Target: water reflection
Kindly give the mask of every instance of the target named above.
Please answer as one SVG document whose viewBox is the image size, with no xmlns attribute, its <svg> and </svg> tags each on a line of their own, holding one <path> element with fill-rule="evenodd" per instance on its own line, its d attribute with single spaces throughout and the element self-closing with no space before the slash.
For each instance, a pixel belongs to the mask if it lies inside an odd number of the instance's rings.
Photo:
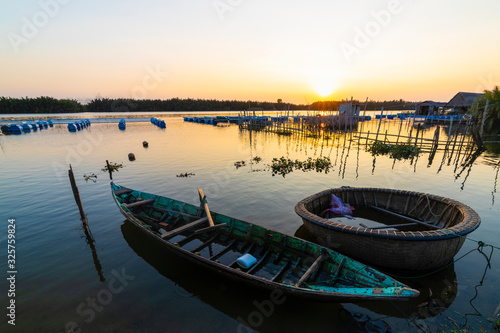
<svg viewBox="0 0 500 333">
<path fill-rule="evenodd" d="M 103 271 L 102 266 L 99 260 L 97 252 L 95 245 L 95 240 L 88 225 L 89 224 L 84 224 L 82 229 L 83 229 L 85 236 L 86 242 L 89 246 L 91 250 L 94 266 L 101 282 L 105 282 L 106 280 L 103 274 Z"/>
<path fill-rule="evenodd" d="M 401 318 L 425 319 L 437 316 L 442 313 L 453 304 L 458 292 L 458 283 L 457 278 L 453 264 L 448 266 L 440 271 L 428 276 L 420 277 L 418 279 L 410 278 L 396 277 L 402 282 L 420 291 L 420 295 L 416 298 L 410 299 L 404 302 L 362 302 L 357 304 L 367 309 L 378 314 Z M 306 227 L 302 224 L 295 233 L 295 236 L 310 241 L 314 241 L 313 237 L 308 231 Z"/>
<path fill-rule="evenodd" d="M 284 136 L 277 133 L 272 124 L 257 130 L 240 127 L 239 132 L 240 141 L 246 146 L 250 147 L 251 156 L 262 147 L 270 148 L 277 144 L 274 157 L 278 158 L 282 156 L 293 159 L 293 155 L 328 157 L 334 166 L 339 168 L 337 174 L 340 179 L 346 179 L 346 174 L 350 169 L 355 170 L 356 180 L 363 173 L 360 167 L 369 158 L 371 162 L 371 174 L 375 175 L 377 164 L 382 163 L 385 167 L 387 160 L 391 160 L 393 171 L 398 162 L 407 163 L 412 167 L 412 171 L 416 174 L 418 165 L 422 158 L 426 160 L 428 169 L 435 165 L 437 174 L 441 173 L 447 167 L 452 167 L 455 180 L 461 179 L 461 190 L 464 189 L 474 166 L 484 151 L 475 144 L 471 123 L 457 124 L 446 123 L 441 125 L 430 123 L 418 123 L 406 120 L 385 120 L 363 122 L 356 131 L 342 131 L 330 132 L 323 129 L 312 131 L 299 127 L 291 121 L 289 123 L 283 122 L 279 126 L 290 130 L 293 134 Z M 400 160 L 386 156 L 372 156 L 367 151 L 376 139 L 389 145 L 408 144 L 416 146 L 420 149 L 420 153 L 405 160 Z M 494 168 L 498 163 L 498 154 L 490 154 L 486 159 Z M 355 154 L 355 162 L 349 159 Z M 350 149 L 355 149 L 356 153 L 352 154 Z"/>
</svg>

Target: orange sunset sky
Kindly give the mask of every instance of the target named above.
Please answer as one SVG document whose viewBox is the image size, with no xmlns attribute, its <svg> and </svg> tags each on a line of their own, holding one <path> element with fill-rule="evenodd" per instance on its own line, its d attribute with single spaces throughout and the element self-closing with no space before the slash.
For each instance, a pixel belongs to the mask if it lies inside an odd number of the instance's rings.
<svg viewBox="0 0 500 333">
<path fill-rule="evenodd" d="M 392 99 L 448 101 L 458 91 L 480 92 L 500 83 L 500 19 L 500 2 L 496 0 L 479 0 L 474 2 L 459 0 L 428 1 L 396 0 L 385 1 L 267 0 L 166 0 L 122 1 L 30 0 L 5 4 L 0 15 L 0 53 L 1 59 L 0 96 L 21 97 L 52 96 L 58 98 L 73 98 L 83 101 L 98 97 L 123 97 L 161 99 L 178 97 L 273 101 L 281 98 L 285 102 L 308 104 L 318 100 L 336 100 L 348 98 L 384 100 Z"/>
</svg>

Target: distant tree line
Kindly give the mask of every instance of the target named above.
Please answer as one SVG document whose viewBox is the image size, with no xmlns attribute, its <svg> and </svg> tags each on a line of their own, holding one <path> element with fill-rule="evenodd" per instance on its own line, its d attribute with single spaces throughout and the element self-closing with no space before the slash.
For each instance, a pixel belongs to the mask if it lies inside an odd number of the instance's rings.
<svg viewBox="0 0 500 333">
<path fill-rule="evenodd" d="M 12 98 L 0 97 L 0 113 L 5 114 L 35 113 L 72 113 L 85 112 L 85 108 L 79 101 L 66 99 L 57 99 L 49 97 L 27 98 Z"/>
<path fill-rule="evenodd" d="M 284 110 L 288 108 L 288 104 L 278 101 L 277 103 L 267 102 L 248 101 L 226 100 L 218 100 L 212 99 L 208 100 L 202 99 L 183 99 L 175 98 L 164 100 L 157 99 L 155 100 L 115 99 L 100 98 L 90 101 L 86 106 L 87 112 L 113 112 L 142 111 L 229 111 L 254 110 Z M 290 104 L 290 110 L 302 110 L 308 107 L 305 105 Z"/>
<path fill-rule="evenodd" d="M 280 98 L 276 103 L 270 102 L 226 100 L 204 99 L 185 99 L 175 98 L 163 100 L 158 99 L 152 100 L 119 99 L 97 98 L 85 104 L 76 100 L 64 99 L 57 99 L 49 97 L 27 98 L 12 98 L 0 97 L 0 114 L 41 113 L 67 113 L 90 112 L 127 112 L 134 111 L 138 112 L 163 111 L 230 111 L 253 110 L 304 110 L 337 110 L 342 102 L 338 101 L 325 101 L 315 102 L 310 105 L 283 103 Z M 410 110 L 413 103 L 401 99 L 390 101 L 368 101 L 366 110 L 379 110 L 382 106 L 386 110 Z M 363 110 L 365 102 L 353 101 L 362 105 Z"/>
</svg>

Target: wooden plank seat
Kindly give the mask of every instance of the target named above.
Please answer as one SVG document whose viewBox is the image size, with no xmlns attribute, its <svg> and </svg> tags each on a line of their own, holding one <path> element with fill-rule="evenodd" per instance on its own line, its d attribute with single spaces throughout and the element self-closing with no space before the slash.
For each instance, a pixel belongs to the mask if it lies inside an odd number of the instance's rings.
<svg viewBox="0 0 500 333">
<path fill-rule="evenodd" d="M 164 208 L 156 206 L 154 206 L 153 209 L 160 212 L 165 213 L 171 213 L 175 215 L 180 215 L 188 217 L 197 218 L 199 218 L 199 216 L 189 214 L 181 212 L 174 210 Z"/>
<path fill-rule="evenodd" d="M 152 222 L 156 224 L 159 224 L 159 220 L 155 219 L 151 217 L 146 216 L 134 213 L 132 213 L 133 216 L 147 223 Z"/>
<path fill-rule="evenodd" d="M 252 252 L 257 245 L 256 243 L 252 243 L 246 250 L 242 255 L 249 254 Z M 228 267 L 232 267 L 236 265 L 238 259 L 235 259 L 232 263 L 228 265 Z M 245 245 L 242 247 L 245 248 Z"/>
<path fill-rule="evenodd" d="M 286 261 L 279 269 L 275 274 L 271 280 L 271 281 L 275 282 L 274 281 L 279 278 L 288 267 L 290 265 L 290 261 Z"/>
<path fill-rule="evenodd" d="M 195 233 L 196 235 L 213 231 L 218 230 L 227 226 L 227 224 L 226 223 L 223 223 L 219 224 L 196 230 Z"/>
<path fill-rule="evenodd" d="M 233 247 L 237 240 L 236 239 L 232 239 L 227 246 L 218 253 L 210 257 L 209 260 L 215 260 L 217 259 L 229 251 Z"/>
<path fill-rule="evenodd" d="M 321 262 L 325 259 L 326 255 L 325 254 L 321 254 L 314 262 L 300 279 L 295 285 L 296 287 L 300 287 L 304 282 L 306 282 L 309 277 L 318 269 L 319 269 Z"/>
<path fill-rule="evenodd" d="M 130 189 L 123 188 L 121 189 L 115 190 L 114 193 L 116 196 L 119 196 L 123 194 L 127 194 L 132 192 L 132 190 Z"/>
<path fill-rule="evenodd" d="M 188 224 L 184 225 L 169 232 L 162 237 L 163 239 L 167 240 L 172 238 L 182 233 L 183 232 L 200 225 L 205 223 L 209 221 L 207 217 L 202 218 Z"/>
<path fill-rule="evenodd" d="M 362 223 L 359 225 L 367 229 L 377 230 L 380 229 L 384 229 L 395 228 L 406 227 L 410 226 L 419 225 L 418 223 L 412 222 L 411 223 L 399 224 L 390 225 L 375 227 L 369 227 Z"/>
<path fill-rule="evenodd" d="M 154 203 L 155 199 L 150 199 L 146 200 L 136 201 L 136 202 L 124 205 L 128 209 L 137 207 L 145 205 Z"/>
<path fill-rule="evenodd" d="M 247 271 L 248 274 L 252 274 L 256 272 L 268 257 L 270 253 L 270 252 L 268 249 L 261 258 Z"/>
<path fill-rule="evenodd" d="M 193 253 L 196 253 L 200 251 L 204 248 L 211 245 L 219 236 L 219 234 L 216 234 L 207 241 L 204 243 L 198 246 L 194 249 L 189 252 Z M 190 236 L 186 237 L 189 238 Z M 184 241 L 183 239 L 181 242 Z"/>
<path fill-rule="evenodd" d="M 340 273 L 343 268 L 344 264 L 346 260 L 345 256 L 341 261 L 337 268 L 335 272 L 332 276 L 332 279 L 330 280 L 330 284 L 334 285 L 337 281 L 339 277 Z"/>
<path fill-rule="evenodd" d="M 386 214 L 397 217 L 401 219 L 412 223 L 416 223 L 427 227 L 434 230 L 438 230 L 441 229 L 441 228 L 431 224 L 427 222 L 420 221 L 410 217 L 402 215 L 398 213 L 381 208 L 376 206 L 370 205 L 371 208 Z"/>
</svg>

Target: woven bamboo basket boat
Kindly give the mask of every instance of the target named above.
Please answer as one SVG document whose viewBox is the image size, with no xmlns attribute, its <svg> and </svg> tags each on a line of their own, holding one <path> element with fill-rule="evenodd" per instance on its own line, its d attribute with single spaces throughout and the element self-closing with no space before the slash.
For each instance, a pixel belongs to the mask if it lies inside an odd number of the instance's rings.
<svg viewBox="0 0 500 333">
<path fill-rule="evenodd" d="M 465 241 L 465 236 L 480 226 L 480 218 L 475 211 L 463 203 L 444 197 L 416 192 L 387 189 L 342 187 L 344 188 L 329 189 L 305 198 L 295 206 L 296 213 L 303 219 L 303 223 L 318 243 L 361 261 L 387 270 L 413 272 L 431 271 L 444 266 L 451 262 Z M 410 223 L 400 224 L 378 228 L 369 228 L 365 226 L 356 226 L 340 223 L 341 219 L 330 220 L 323 218 L 323 212 L 329 208 L 332 194 L 359 209 L 365 207 L 369 207 L 396 215 Z"/>
</svg>

